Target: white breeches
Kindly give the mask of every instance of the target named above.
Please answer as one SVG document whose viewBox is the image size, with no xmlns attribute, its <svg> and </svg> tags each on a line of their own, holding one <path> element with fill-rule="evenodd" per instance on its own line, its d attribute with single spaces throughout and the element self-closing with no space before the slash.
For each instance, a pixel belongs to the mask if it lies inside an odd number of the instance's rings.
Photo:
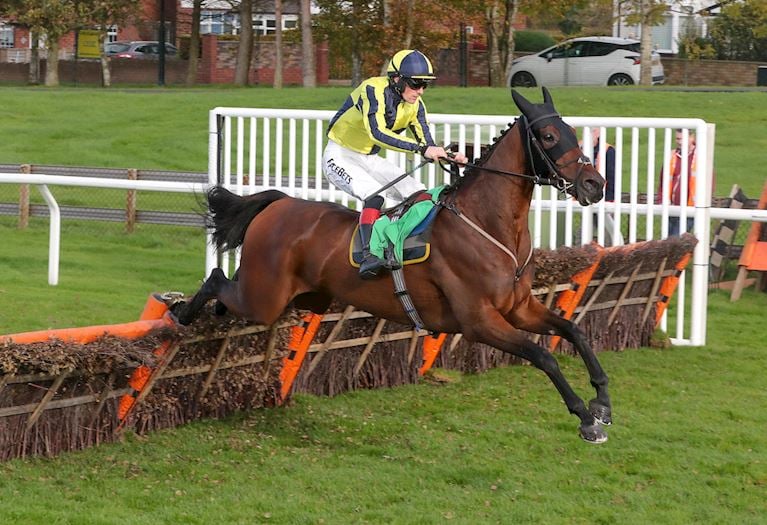
<svg viewBox="0 0 767 525">
<path fill-rule="evenodd" d="M 322 165 L 324 174 L 330 183 L 345 192 L 363 201 L 369 197 L 385 185 L 403 174 L 403 169 L 390 162 L 378 155 L 366 155 L 345 148 L 329 139 L 323 154 Z M 388 201 L 393 200 L 398 203 L 417 191 L 426 189 L 425 186 L 410 176 L 407 176 L 382 194 Z"/>
</svg>

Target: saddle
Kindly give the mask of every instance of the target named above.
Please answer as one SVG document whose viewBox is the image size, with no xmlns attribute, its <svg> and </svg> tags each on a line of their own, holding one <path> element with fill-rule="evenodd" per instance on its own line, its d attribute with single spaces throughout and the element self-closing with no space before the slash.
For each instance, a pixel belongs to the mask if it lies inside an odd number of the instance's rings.
<svg viewBox="0 0 767 525">
<path fill-rule="evenodd" d="M 384 211 L 382 215 L 374 226 L 371 244 L 371 251 L 375 254 L 375 246 L 383 246 L 383 252 L 378 256 L 387 257 L 394 257 L 403 265 L 420 263 L 428 259 L 430 252 L 431 227 L 441 207 L 434 204 L 445 186 L 441 186 L 432 190 L 418 192 L 411 196 L 399 205 Z M 351 265 L 358 268 L 363 259 L 362 248 L 362 243 L 359 236 L 359 225 L 356 225 L 351 239 L 349 250 L 349 260 Z M 424 211 L 429 206 L 428 212 Z"/>
</svg>

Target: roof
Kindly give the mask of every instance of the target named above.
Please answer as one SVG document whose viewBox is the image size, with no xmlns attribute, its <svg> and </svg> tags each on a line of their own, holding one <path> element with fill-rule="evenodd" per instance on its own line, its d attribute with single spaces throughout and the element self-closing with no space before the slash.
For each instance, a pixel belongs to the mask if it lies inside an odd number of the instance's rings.
<svg viewBox="0 0 767 525">
<path fill-rule="evenodd" d="M 593 40 L 615 44 L 631 44 L 639 42 L 638 40 L 634 39 L 620 37 L 606 36 L 593 36 L 589 37 L 580 37 L 571 39 L 571 41 L 595 41 Z"/>
</svg>

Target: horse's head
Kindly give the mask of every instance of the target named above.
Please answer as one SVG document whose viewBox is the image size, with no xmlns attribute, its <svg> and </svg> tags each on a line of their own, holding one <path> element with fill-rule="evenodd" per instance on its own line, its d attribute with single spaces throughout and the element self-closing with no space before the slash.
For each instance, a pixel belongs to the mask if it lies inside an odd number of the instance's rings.
<svg viewBox="0 0 767 525">
<path fill-rule="evenodd" d="M 512 89 L 512 98 L 526 120 L 528 134 L 526 147 L 531 154 L 530 162 L 537 175 L 541 166 L 549 171 L 545 175 L 553 179 L 555 185 L 577 199 L 584 206 L 595 203 L 602 199 L 605 180 L 581 150 L 575 131 L 563 121 L 554 107 L 550 94 L 544 86 L 542 90 L 544 100 L 543 104 L 534 104 Z"/>
</svg>

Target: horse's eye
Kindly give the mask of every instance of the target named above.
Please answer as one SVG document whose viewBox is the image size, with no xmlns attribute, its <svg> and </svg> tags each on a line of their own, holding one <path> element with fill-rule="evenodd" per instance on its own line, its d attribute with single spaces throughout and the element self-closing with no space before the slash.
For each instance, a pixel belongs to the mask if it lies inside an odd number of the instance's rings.
<svg viewBox="0 0 767 525">
<path fill-rule="evenodd" d="M 545 133 L 543 136 L 543 141 L 548 142 L 554 142 L 556 139 L 553 133 Z"/>
</svg>

